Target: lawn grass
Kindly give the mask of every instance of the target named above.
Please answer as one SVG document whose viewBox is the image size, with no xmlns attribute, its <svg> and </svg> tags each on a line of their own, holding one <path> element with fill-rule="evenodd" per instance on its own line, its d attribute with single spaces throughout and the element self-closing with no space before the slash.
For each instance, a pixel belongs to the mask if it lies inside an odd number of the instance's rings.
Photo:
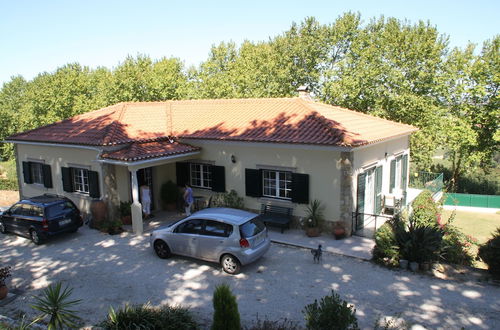
<svg viewBox="0 0 500 330">
<path fill-rule="evenodd" d="M 482 244 L 489 240 L 492 236 L 492 234 L 500 225 L 500 213 L 478 213 L 462 211 L 455 211 L 456 215 L 453 224 L 460 229 L 463 233 L 471 236 L 477 239 L 478 244 Z M 487 269 L 487 265 L 481 260 L 475 260 L 474 266 L 478 268 Z M 448 219 L 453 211 L 449 210 L 443 210 L 443 218 Z M 469 250 L 475 255 L 477 255 L 479 246 L 473 245 Z"/>
<path fill-rule="evenodd" d="M 500 214 L 478 213 L 462 211 L 456 211 L 456 216 L 453 224 L 462 230 L 464 234 L 470 235 L 477 239 L 480 244 L 485 242 L 492 237 L 492 233 L 500 226 Z M 443 210 L 444 219 L 448 219 L 453 211 L 449 210 Z"/>
</svg>

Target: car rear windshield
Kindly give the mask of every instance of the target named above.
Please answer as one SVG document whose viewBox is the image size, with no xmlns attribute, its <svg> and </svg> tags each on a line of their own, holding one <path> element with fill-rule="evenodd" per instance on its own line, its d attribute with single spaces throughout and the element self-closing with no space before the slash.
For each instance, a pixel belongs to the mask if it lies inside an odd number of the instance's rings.
<svg viewBox="0 0 500 330">
<path fill-rule="evenodd" d="M 51 205 L 46 208 L 46 216 L 49 218 L 57 217 L 57 216 L 68 213 L 70 211 L 76 210 L 75 206 L 72 203 L 68 201 L 64 201 L 56 204 Z"/>
<path fill-rule="evenodd" d="M 246 238 L 254 236 L 261 232 L 265 229 L 265 226 L 263 222 L 257 218 L 255 218 L 240 226 L 240 231 L 242 238 Z"/>
</svg>

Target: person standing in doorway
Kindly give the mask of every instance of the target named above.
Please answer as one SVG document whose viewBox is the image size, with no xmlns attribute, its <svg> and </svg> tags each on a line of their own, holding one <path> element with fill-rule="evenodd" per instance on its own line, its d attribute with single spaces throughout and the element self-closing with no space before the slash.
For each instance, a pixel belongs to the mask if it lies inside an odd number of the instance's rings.
<svg viewBox="0 0 500 330">
<path fill-rule="evenodd" d="M 194 201 L 192 188 L 191 187 L 187 182 L 185 185 L 184 199 L 185 205 L 185 212 L 187 216 L 191 215 L 191 209 Z"/>
<path fill-rule="evenodd" d="M 151 203 L 151 195 L 150 191 L 149 186 L 144 184 L 140 187 L 141 199 L 142 208 L 143 214 L 143 219 L 147 219 L 151 217 L 151 209 L 150 211 Z"/>
</svg>

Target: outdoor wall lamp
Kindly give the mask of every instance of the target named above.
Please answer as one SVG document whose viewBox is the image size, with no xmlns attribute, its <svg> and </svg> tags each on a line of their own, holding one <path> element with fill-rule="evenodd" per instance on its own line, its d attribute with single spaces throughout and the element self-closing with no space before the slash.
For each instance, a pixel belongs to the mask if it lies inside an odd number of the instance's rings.
<svg viewBox="0 0 500 330">
<path fill-rule="evenodd" d="M 236 163 L 236 159 L 234 155 L 231 155 L 231 161 L 232 163 Z"/>
</svg>

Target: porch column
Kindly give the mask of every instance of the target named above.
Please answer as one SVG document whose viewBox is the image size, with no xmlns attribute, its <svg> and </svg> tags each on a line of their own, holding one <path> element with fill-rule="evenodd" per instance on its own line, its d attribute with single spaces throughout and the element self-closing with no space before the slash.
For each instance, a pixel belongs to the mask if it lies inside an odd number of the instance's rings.
<svg viewBox="0 0 500 330">
<path fill-rule="evenodd" d="M 346 227 L 346 232 L 350 237 L 352 230 L 352 213 L 354 209 L 353 196 L 353 157 L 352 152 L 341 152 L 340 167 L 341 178 L 340 183 L 340 220 L 344 222 Z"/>
<path fill-rule="evenodd" d="M 134 234 L 141 235 L 143 232 L 142 206 L 139 200 L 139 189 L 137 177 L 137 170 L 131 170 L 132 197 L 133 201 L 131 207 L 132 226 Z"/>
</svg>

